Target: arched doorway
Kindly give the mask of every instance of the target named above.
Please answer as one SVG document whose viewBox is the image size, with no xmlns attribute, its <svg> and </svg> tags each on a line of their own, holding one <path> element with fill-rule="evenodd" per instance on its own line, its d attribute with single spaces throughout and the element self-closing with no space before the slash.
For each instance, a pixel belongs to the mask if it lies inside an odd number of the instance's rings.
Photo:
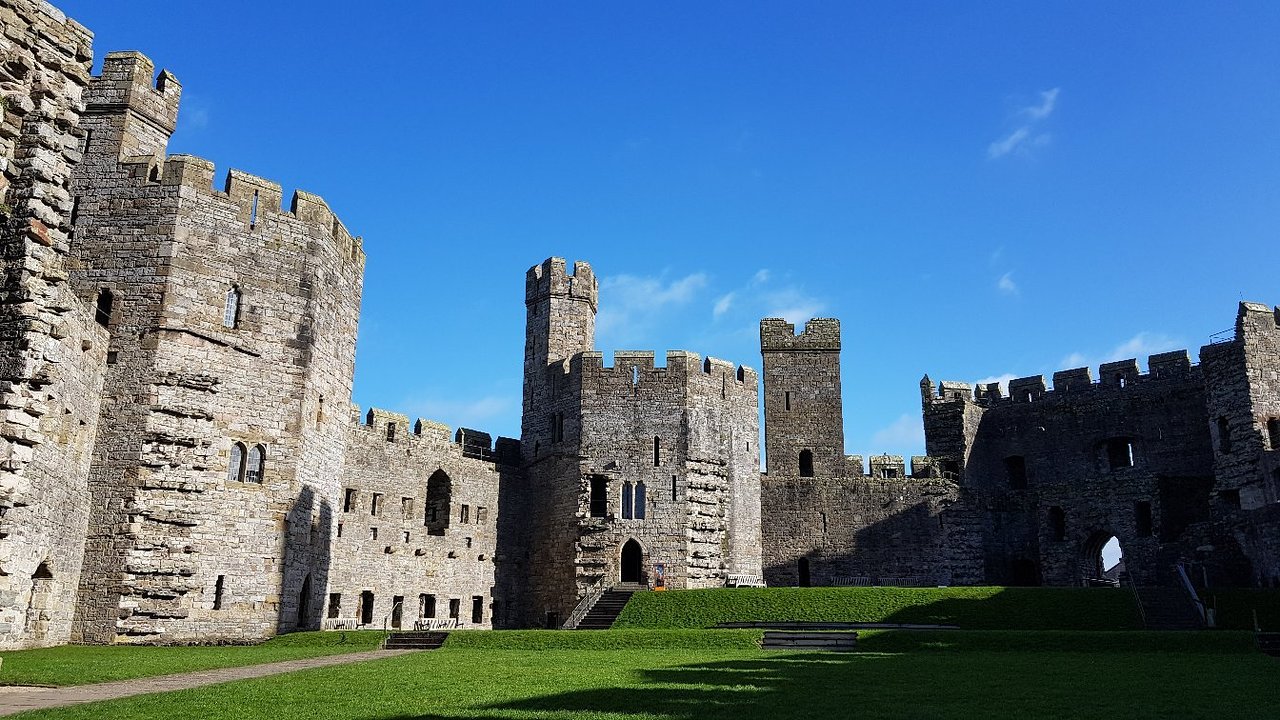
<svg viewBox="0 0 1280 720">
<path fill-rule="evenodd" d="M 638 583 L 642 582 L 643 566 L 643 551 L 639 543 L 634 539 L 629 539 L 623 546 L 621 552 L 621 565 L 620 580 L 624 583 Z"/>
<path fill-rule="evenodd" d="M 307 574 L 304 578 L 298 600 L 297 628 L 301 629 L 305 629 L 309 626 L 310 620 L 311 580 L 310 574 Z"/>
<path fill-rule="evenodd" d="M 1118 585 L 1121 574 L 1125 571 L 1123 553 L 1119 540 L 1110 530 L 1101 530 L 1092 534 L 1081 548 L 1080 566 L 1083 585 Z"/>
</svg>

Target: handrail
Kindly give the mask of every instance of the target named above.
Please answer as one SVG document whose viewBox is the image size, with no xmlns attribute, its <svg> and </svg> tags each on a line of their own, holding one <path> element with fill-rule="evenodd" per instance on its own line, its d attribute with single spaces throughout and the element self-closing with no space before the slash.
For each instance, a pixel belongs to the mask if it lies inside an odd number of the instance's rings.
<svg viewBox="0 0 1280 720">
<path fill-rule="evenodd" d="M 1147 620 L 1141 596 L 1138 590 L 1137 584 L 1130 573 L 1126 572 L 1123 574 L 1129 578 L 1129 585 L 1133 593 L 1139 614 L 1142 628 L 1147 630 Z"/>
<path fill-rule="evenodd" d="M 576 629 L 579 623 L 583 620 L 606 590 L 603 576 L 587 592 L 566 621 L 562 624 L 561 629 L 571 630 Z"/>
<path fill-rule="evenodd" d="M 1205 607 L 1187 574 L 1183 563 L 1180 561 L 1174 564 L 1178 574 L 1182 582 L 1182 586 L 1192 600 L 1202 625 L 1207 625 L 1207 615 Z"/>
<path fill-rule="evenodd" d="M 384 646 L 389 636 L 390 632 L 389 627 L 389 620 L 395 613 L 397 608 L 403 609 L 403 600 L 393 603 L 391 610 L 384 618 L 383 626 L 384 638 Z"/>
</svg>

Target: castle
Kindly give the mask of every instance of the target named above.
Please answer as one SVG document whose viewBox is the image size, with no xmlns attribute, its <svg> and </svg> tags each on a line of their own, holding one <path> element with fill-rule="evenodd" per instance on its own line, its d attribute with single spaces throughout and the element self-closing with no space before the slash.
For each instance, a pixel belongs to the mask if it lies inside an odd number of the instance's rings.
<svg viewBox="0 0 1280 720">
<path fill-rule="evenodd" d="M 90 31 L 41 0 L 1 0 L 0 242 L 5 250 L 0 325 L 0 649 L 69 643 L 247 642 L 300 628 L 407 625 L 417 618 L 452 618 L 470 627 L 558 627 L 604 588 L 619 582 L 657 583 L 674 588 L 720 587 L 733 575 L 762 576 L 771 584 L 1078 584 L 1097 575 L 1100 545 L 1116 535 L 1136 583 L 1170 583 L 1174 561 L 1198 563 L 1204 583 L 1276 584 L 1280 562 L 1280 309 L 1241 303 L 1234 336 L 1201 348 L 1198 366 L 1183 352 L 1154 355 L 1142 375 L 1135 360 L 1055 373 L 1051 391 L 1040 376 L 984 387 L 921 381 L 928 457 L 864 459 L 843 454 L 839 322 L 812 319 L 800 333 L 780 319 L 761 321 L 762 372 L 690 353 L 615 353 L 610 367 L 593 345 L 598 286 L 590 266 L 551 258 L 527 271 L 522 428 L 518 441 L 374 409 L 362 413 L 350 403 L 364 260 L 362 247 L 320 197 L 296 191 L 285 210 L 280 185 L 231 169 L 217 191 L 213 164 L 193 156 L 165 156 L 182 95 L 178 79 L 137 52 L 109 53 L 93 77 Z M 761 396 L 768 472 L 759 468 Z"/>
</svg>

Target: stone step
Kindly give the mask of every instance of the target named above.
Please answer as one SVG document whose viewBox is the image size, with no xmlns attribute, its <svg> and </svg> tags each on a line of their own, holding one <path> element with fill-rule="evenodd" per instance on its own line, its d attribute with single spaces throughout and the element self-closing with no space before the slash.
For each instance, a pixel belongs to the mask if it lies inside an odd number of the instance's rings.
<svg viewBox="0 0 1280 720">
<path fill-rule="evenodd" d="M 448 632 L 424 631 L 413 631 L 411 632 L 394 632 L 387 637 L 383 645 L 384 649 L 403 649 L 432 650 L 440 648 L 447 638 Z"/>
<path fill-rule="evenodd" d="M 857 632 L 802 632 L 766 631 L 762 637 L 761 648 L 767 650 L 804 650 L 849 651 L 855 650 L 857 645 Z"/>
</svg>

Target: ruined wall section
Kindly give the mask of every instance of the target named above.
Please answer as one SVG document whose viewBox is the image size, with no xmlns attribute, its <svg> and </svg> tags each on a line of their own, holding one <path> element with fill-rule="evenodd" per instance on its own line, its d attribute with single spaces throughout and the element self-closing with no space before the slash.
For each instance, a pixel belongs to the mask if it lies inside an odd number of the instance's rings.
<svg viewBox="0 0 1280 720">
<path fill-rule="evenodd" d="M 1215 479 L 1213 513 L 1251 560 L 1251 582 L 1266 585 L 1280 583 L 1280 515 L 1274 510 L 1280 497 L 1280 309 L 1245 301 L 1239 307 L 1233 339 L 1203 347 L 1200 352 L 1208 390 L 1207 405 L 1208 429 L 1213 441 Z"/>
<path fill-rule="evenodd" d="M 840 359 L 841 342 L 839 321 L 834 319 L 810 319 L 798 336 L 793 324 L 774 318 L 766 318 L 759 323 L 763 366 L 766 460 L 770 474 L 792 476 L 806 473 L 818 477 L 835 477 L 845 474 Z M 802 470 L 799 459 L 802 452 L 812 453 L 811 467 Z"/>
<path fill-rule="evenodd" d="M 1212 452 L 1206 434 L 1204 376 L 1182 351 L 1151 356 L 1148 375 L 1140 373 L 1135 359 L 1104 364 L 1095 383 L 1087 367 L 1055 373 L 1051 391 L 1040 376 L 1011 380 L 1007 398 L 996 384 L 984 387 L 971 399 L 960 384 L 944 383 L 936 397 L 924 391 L 927 443 L 930 451 L 943 450 L 946 461 L 964 459 L 962 481 L 986 511 L 986 579 L 992 583 L 1074 585 L 1095 574 L 1094 560 L 1102 542 L 1114 534 L 1120 541 L 1129 571 L 1139 583 L 1154 584 L 1168 571 L 1168 547 L 1193 523 L 1208 520 L 1207 491 L 1213 476 Z M 967 449 L 955 440 L 972 436 Z M 978 420 L 976 431 L 966 425 L 975 416 Z"/>
<path fill-rule="evenodd" d="M 135 52 L 109 55 L 92 94 L 95 126 L 79 185 L 81 191 L 77 286 L 88 301 L 109 288 L 114 298 L 104 420 L 112 429 L 97 448 L 93 478 L 96 517 L 89 546 L 97 569 L 83 584 L 80 630 L 84 640 L 108 642 L 185 642 L 209 639 L 256 639 L 314 622 L 299 615 L 302 588 L 310 589 L 306 606 L 318 609 L 328 570 L 328 529 L 346 442 L 346 414 L 323 409 L 348 406 L 363 264 L 363 250 L 320 199 L 300 191 L 283 211 L 279 185 L 236 171 L 229 172 L 221 191 L 213 190 L 213 164 L 197 158 L 176 155 L 162 163 L 155 130 L 176 117 L 177 82 L 164 72 L 153 83 L 151 62 Z M 245 472 L 228 474 L 232 447 L 237 443 L 245 454 Z M 250 460 L 258 451 L 265 453 L 260 478 Z"/>
<path fill-rule="evenodd" d="M 461 429 L 452 436 L 446 426 L 420 419 L 412 424 L 403 416 L 372 409 L 363 422 L 349 431 L 345 465 L 340 476 L 343 487 L 343 503 L 337 507 L 333 557 L 324 617 L 371 619 L 378 629 L 395 619 L 397 598 L 401 601 L 400 626 L 409 630 L 419 617 L 448 618 L 451 612 L 466 628 L 502 626 L 508 599 L 495 592 L 495 560 L 500 524 L 505 513 L 520 513 L 522 508 L 500 506 L 500 486 L 518 472 L 518 449 L 503 437 L 491 448 L 488 435 Z M 428 484 L 448 483 L 447 497 L 441 498 L 438 489 L 428 496 Z M 473 622 L 474 598 L 481 598 L 480 623 Z M 387 423 L 397 426 L 389 433 Z"/>
<path fill-rule="evenodd" d="M 912 475 L 898 474 L 892 479 L 875 470 L 900 469 L 902 459 L 884 456 L 873 462 L 872 476 L 806 478 L 765 476 L 760 501 L 765 516 L 763 538 L 765 579 L 771 586 L 868 584 L 914 586 L 982 584 L 982 522 L 956 481 L 936 477 L 929 458 L 913 458 Z"/>
<path fill-rule="evenodd" d="M 0 296 L 0 569 L 0 649 L 62 644 L 69 640 L 89 510 L 86 488 L 90 454 L 95 437 L 107 336 L 67 285 L 74 202 L 70 188 L 73 169 L 81 157 L 83 132 L 80 123 L 91 60 L 91 33 L 45 2 L 0 0 L 0 203 L 0 246 L 4 248 Z"/>
</svg>

